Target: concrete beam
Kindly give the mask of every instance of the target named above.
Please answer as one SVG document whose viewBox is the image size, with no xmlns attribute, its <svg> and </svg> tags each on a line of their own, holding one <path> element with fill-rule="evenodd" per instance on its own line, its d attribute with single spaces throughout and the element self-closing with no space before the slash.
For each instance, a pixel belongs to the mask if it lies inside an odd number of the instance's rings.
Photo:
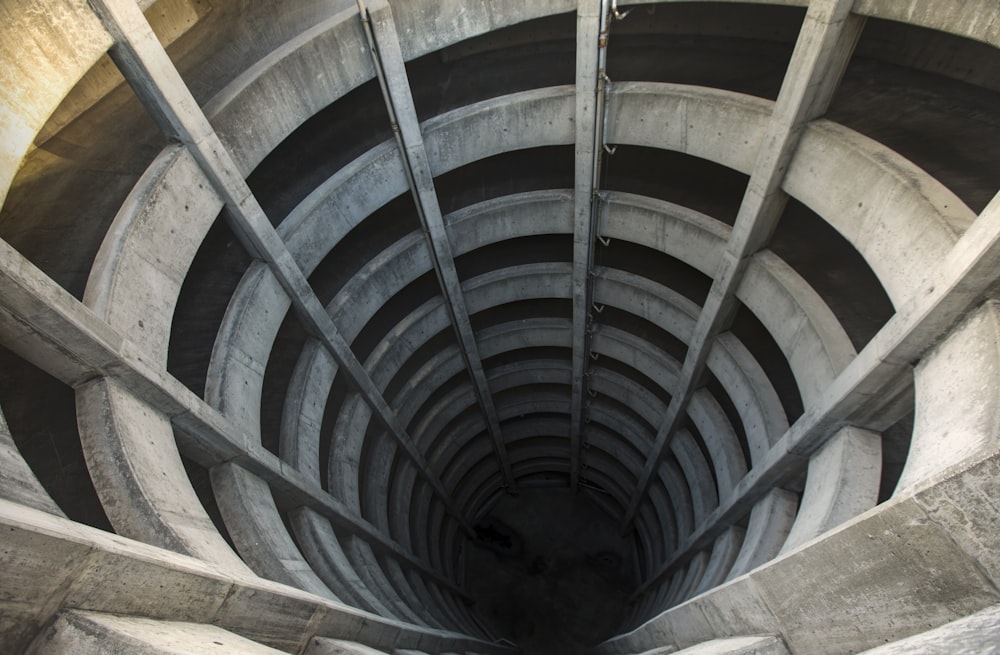
<svg viewBox="0 0 1000 655">
<path fill-rule="evenodd" d="M 2 330 L 3 344 L 30 362 L 71 386 L 80 386 L 101 378 L 112 378 L 137 398 L 170 418 L 177 428 L 178 446 L 191 458 L 208 467 L 233 461 L 266 481 L 279 504 L 285 507 L 306 506 L 325 516 L 336 524 L 356 532 L 382 551 L 456 593 L 462 593 L 451 581 L 429 567 L 324 491 L 317 482 L 298 472 L 264 449 L 175 379 L 160 370 L 149 367 L 131 343 L 93 315 L 91 311 L 41 272 L 4 241 L 0 240 L 0 316 L 4 325 L 16 326 L 17 330 Z"/>
<path fill-rule="evenodd" d="M 662 613 L 640 627 L 595 647 L 596 653 L 633 653 L 657 644 L 674 643 L 684 648 L 736 629 L 742 634 L 780 634 L 792 653 L 859 652 L 952 622 L 1000 602 L 997 583 L 1000 578 L 1000 559 L 997 555 L 996 504 L 989 491 L 997 486 L 1000 450 L 955 465 L 911 493 L 897 496 L 802 547 Z M 939 652 L 929 647 L 918 652 Z M 946 647 L 940 652 L 958 652 Z"/>
<path fill-rule="evenodd" d="M 245 638 L 211 624 L 159 620 L 141 617 L 126 617 L 82 611 L 70 611 L 61 614 L 36 640 L 30 652 L 34 655 L 58 655 L 71 652 L 77 655 L 101 655 L 110 651 L 140 653 L 147 655 L 181 655 L 209 650 L 214 655 L 282 655 L 283 652 Z"/>
<path fill-rule="evenodd" d="M 26 593 L 16 599 L 0 598 L 0 641 L 12 652 L 22 652 L 43 627 L 50 624 L 57 614 L 71 610 L 89 610 L 120 616 L 143 616 L 165 621 L 198 622 L 212 625 L 284 652 L 301 652 L 314 637 L 347 639 L 378 648 L 415 648 L 434 642 L 441 650 L 472 651 L 501 655 L 512 650 L 456 632 L 421 627 L 369 613 L 286 585 L 259 578 L 247 572 L 225 571 L 203 561 L 100 530 L 0 499 L 0 523 L 4 536 L 4 549 L 0 561 L 0 578 Z"/>
<path fill-rule="evenodd" d="M 601 62 L 607 41 L 608 4 L 606 0 L 579 0 L 577 10 L 575 143 L 572 301 L 573 305 L 572 380 L 570 446 L 570 488 L 576 491 L 580 477 L 586 390 L 585 373 L 589 354 L 591 301 L 593 291 L 590 278 L 593 259 L 596 217 L 595 203 L 602 143 L 601 127 L 604 99 L 604 70 Z"/>
<path fill-rule="evenodd" d="M 509 493 L 516 493 L 516 487 L 500 426 L 472 327 L 461 284 L 455 265 L 453 250 L 445 227 L 434 184 L 433 178 L 406 71 L 399 39 L 390 6 L 385 0 L 372 0 L 367 9 L 364 0 L 358 0 L 359 11 L 369 37 L 373 57 L 389 115 L 402 157 L 407 178 L 432 256 L 432 262 L 455 329 L 478 402 L 485 417 L 497 461 Z"/>
<path fill-rule="evenodd" d="M 465 522 L 440 480 L 430 472 L 424 459 L 340 333 L 313 291 L 302 271 L 271 224 L 230 155 L 194 98 L 137 6 L 128 0 L 95 0 L 93 7 L 107 30 L 116 39 L 111 54 L 128 82 L 167 135 L 179 140 L 191 153 L 225 204 L 234 231 L 251 253 L 266 262 L 285 290 L 306 328 L 328 348 L 380 419 L 423 473 L 440 498 L 460 522 Z"/>
<path fill-rule="evenodd" d="M 363 0 L 358 0 L 358 9 L 370 40 L 372 53 L 385 101 L 403 160 L 403 166 L 431 254 L 431 258 L 469 374 L 493 444 L 493 449 L 508 493 L 517 493 L 517 484 L 511 471 L 507 450 L 486 376 L 459 278 L 451 243 L 446 232 L 432 173 L 411 92 L 392 10 L 386 0 L 374 0 L 368 10 Z"/>
<path fill-rule="evenodd" d="M 824 113 L 842 76 L 864 24 L 864 19 L 850 13 L 854 0 L 820 0 L 810 4 L 775 106 L 730 238 L 697 324 L 683 366 L 680 383 L 658 433 L 647 465 L 624 521 L 623 530 L 627 530 L 644 498 L 655 469 L 677 427 L 683 420 L 690 400 L 699 383 L 716 336 L 729 325 L 738 306 L 736 294 L 752 256 L 768 242 L 785 208 L 787 196 L 781 189 L 781 184 L 806 124 Z"/>
<path fill-rule="evenodd" d="M 712 514 L 708 522 L 696 529 L 672 558 L 649 580 L 642 585 L 643 589 L 707 545 L 711 540 L 745 515 L 758 501 L 800 469 L 802 465 L 845 425 L 860 425 L 873 414 L 873 406 L 884 406 L 911 376 L 911 364 L 917 361 L 955 327 L 964 316 L 977 307 L 992 287 L 996 270 L 1000 267 L 1000 197 L 999 193 L 951 250 L 939 268 L 931 273 L 920 286 L 921 291 L 904 304 L 831 384 L 819 406 L 807 410 L 771 449 L 761 465 L 753 468 Z M 935 473 L 924 471 L 923 479 Z M 912 480 L 912 486 L 923 480 Z"/>
</svg>

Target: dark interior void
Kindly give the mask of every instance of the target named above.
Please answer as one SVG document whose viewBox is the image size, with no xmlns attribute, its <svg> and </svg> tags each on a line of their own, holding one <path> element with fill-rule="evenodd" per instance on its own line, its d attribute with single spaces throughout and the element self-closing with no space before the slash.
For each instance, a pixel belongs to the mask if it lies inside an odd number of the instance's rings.
<svg viewBox="0 0 1000 655">
<path fill-rule="evenodd" d="M 601 190 L 626 192 L 667 201 L 699 212 L 730 225 L 735 221 L 749 179 L 747 175 L 716 163 L 679 152 L 632 145 L 617 145 L 612 156 L 605 155 L 601 171 Z"/>
<path fill-rule="evenodd" d="M 73 389 L 22 359 L 10 350 L 0 346 L 0 407 L 15 445 L 40 483 L 59 508 L 72 520 L 107 531 L 112 530 L 91 480 L 82 449 L 75 416 L 75 399 Z"/>
<path fill-rule="evenodd" d="M 248 184 L 272 222 L 278 224 L 309 193 L 342 167 L 373 147 L 392 138 L 392 129 L 378 82 L 372 80 L 353 90 L 306 121 L 280 143 L 255 169 L 247 178 Z"/>
<path fill-rule="evenodd" d="M 0 236 L 77 299 L 82 299 L 91 267 L 105 235 L 122 204 L 148 165 L 168 142 L 142 107 L 129 86 L 122 84 L 73 121 L 34 145 L 38 147 L 25 158 L 0 211 Z M 127 154 L 123 153 L 122 140 L 128 140 Z"/>
<path fill-rule="evenodd" d="M 817 292 L 835 315 L 850 339 L 856 350 L 860 351 L 891 317 L 894 309 L 880 282 L 859 252 L 829 224 L 803 204 L 791 197 L 768 247 L 800 274 L 813 290 Z"/>
<path fill-rule="evenodd" d="M 182 285 L 175 308 L 171 327 L 167 366 L 167 371 L 200 397 L 204 394 L 207 374 L 214 343 L 230 300 L 252 260 L 224 219 L 221 215 L 215 222 L 198 249 Z"/>
<path fill-rule="evenodd" d="M 625 19 L 612 22 L 608 47 L 607 70 L 612 81 L 646 81 L 678 83 L 725 89 L 772 99 L 776 98 L 805 12 L 803 8 L 731 3 L 682 3 L 651 4 L 633 7 Z"/>
<path fill-rule="evenodd" d="M 422 121 L 450 110 L 490 98 L 526 90 L 574 83 L 576 15 L 563 14 L 538 19 L 496 30 L 429 54 L 407 63 L 407 72 L 418 117 Z"/>
<path fill-rule="evenodd" d="M 975 212 L 981 212 L 998 190 L 997 181 L 1000 177 L 1000 86 L 1000 50 L 965 39 L 909 25 L 870 18 L 828 113 L 829 118 L 874 139 L 902 155 L 943 183 Z M 939 54 L 933 57 L 926 54 L 932 51 Z"/>
<path fill-rule="evenodd" d="M 627 614 L 627 600 L 636 584 L 634 547 L 630 539 L 620 537 L 617 523 L 589 499 L 588 489 L 574 496 L 564 488 L 526 489 L 517 497 L 503 497 L 477 524 L 477 538 L 466 547 L 465 583 L 479 613 L 496 637 L 509 639 L 519 645 L 525 654 L 574 655 L 618 632 Z"/>
</svg>

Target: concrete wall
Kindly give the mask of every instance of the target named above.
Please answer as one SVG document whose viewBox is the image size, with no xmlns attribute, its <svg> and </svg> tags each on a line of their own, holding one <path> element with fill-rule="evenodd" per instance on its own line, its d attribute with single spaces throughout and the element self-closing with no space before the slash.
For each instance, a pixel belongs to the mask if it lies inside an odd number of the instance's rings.
<svg viewBox="0 0 1000 655">
<path fill-rule="evenodd" d="M 518 80 L 448 78 L 470 100 L 417 124 L 420 95 L 406 76 L 477 56 L 509 62 L 513 79 L 538 29 L 544 49 L 576 11 L 581 40 L 595 24 L 594 3 L 371 3 L 369 25 L 352 3 L 292 2 L 288 7 L 160 1 L 142 12 L 129 1 L 23 3 L 3 7 L 0 188 L 0 234 L 27 252 L 2 244 L 0 342 L 14 355 L 75 389 L 79 447 L 115 535 L 102 535 L 64 518 L 45 490 L 46 477 L 18 451 L 18 425 L 0 419 L 2 508 L 10 529 L 0 562 L 19 582 L 2 600 L 12 611 L 1 632 L 20 650 L 42 630 L 55 653 L 64 636 L 97 624 L 126 639 L 145 620 L 208 623 L 280 650 L 326 652 L 335 637 L 381 649 L 498 650 L 459 582 L 471 527 L 515 480 L 580 477 L 604 490 L 604 508 L 617 518 L 633 516 L 641 585 L 632 598 L 634 630 L 599 648 L 622 653 L 751 633 L 779 633 L 791 652 L 852 652 L 917 633 L 997 603 L 990 489 L 997 450 L 997 308 L 992 299 L 999 201 L 976 213 L 967 200 L 996 192 L 987 182 L 951 183 L 975 167 L 949 153 L 924 153 L 875 118 L 835 121 L 824 109 L 862 103 L 833 90 L 866 66 L 900 66 L 923 83 L 916 111 L 936 112 L 948 97 L 969 135 L 955 148 L 996 152 L 1000 127 L 986 114 L 997 43 L 997 8 L 984 1 L 946 9 L 926 1 L 746 3 L 746 15 L 761 17 L 738 38 L 788 49 L 776 101 L 733 90 L 693 64 L 690 79 L 661 73 L 601 85 L 600 121 L 589 112 L 593 94 L 582 84 L 520 88 Z M 852 259 L 834 272 L 768 248 L 791 200 L 837 238 L 829 245 Z M 65 215 L 75 202 L 100 217 L 76 259 L 52 262 L 43 253 L 48 211 Z M 379 144 L 345 132 L 332 146 L 321 139 L 343 106 L 384 113 L 383 92 L 402 132 Z M 878 47 L 851 56 L 866 19 L 905 22 L 906 53 L 879 62 Z M 614 145 L 675 168 L 592 190 L 588 170 L 615 171 Z M 865 340 L 852 327 L 873 291 L 838 287 L 838 274 L 879 286 L 896 313 Z M 674 25 L 709 61 L 730 34 L 696 28 L 716 7 L 693 2 Z M 663 198 L 686 168 L 713 171 L 695 207 Z M 550 185 L 534 158 L 572 149 L 573 187 Z M 323 180 L 298 180 L 295 148 L 306 162 L 332 147 L 344 161 Z M 186 349 L 201 352 L 203 398 L 178 382 L 172 362 Z M 107 161 L 121 167 L 129 193 L 80 192 Z M 797 45 L 766 31 L 770 11 L 804 20 Z M 144 566 L 175 590 L 146 601 L 134 587 Z M 212 299 L 194 337 L 177 326 L 201 292 Z M 912 410 L 908 449 L 880 436 Z M 476 182 L 476 174 L 499 161 L 520 163 L 499 181 Z M 883 488 L 883 461 L 906 457 L 895 491 Z M 674 11 L 673 3 L 642 3 L 628 21 Z M 579 196 L 596 203 L 582 245 Z M 89 128 L 110 157 L 73 143 Z M 950 60 L 935 63 L 911 53 L 950 46 Z M 581 277 L 573 243 L 595 253 Z M 87 280 L 79 300 L 55 278 Z M 109 131 L 118 118 L 136 129 L 135 139 Z M 211 608 L 184 609 L 197 588 Z M 69 610 L 138 616 L 122 622 Z M 230 246 L 251 263 L 230 265 Z M 136 92 L 121 88 L 118 65 Z"/>
</svg>

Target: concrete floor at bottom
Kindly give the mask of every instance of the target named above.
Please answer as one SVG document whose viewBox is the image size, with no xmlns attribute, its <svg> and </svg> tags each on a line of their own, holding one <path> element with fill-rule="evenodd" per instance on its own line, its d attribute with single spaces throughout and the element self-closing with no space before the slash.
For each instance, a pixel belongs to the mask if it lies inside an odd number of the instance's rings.
<svg viewBox="0 0 1000 655">
<path fill-rule="evenodd" d="M 517 643 L 526 655 L 539 654 L 555 655 L 577 653 L 618 633 L 625 618 L 628 598 L 635 585 L 634 547 L 631 540 L 619 536 L 617 523 L 590 501 L 584 491 L 575 495 L 567 489 L 524 489 L 518 497 L 505 497 L 476 525 L 478 537 L 466 551 L 466 584 L 480 614 L 497 635 Z"/>
</svg>

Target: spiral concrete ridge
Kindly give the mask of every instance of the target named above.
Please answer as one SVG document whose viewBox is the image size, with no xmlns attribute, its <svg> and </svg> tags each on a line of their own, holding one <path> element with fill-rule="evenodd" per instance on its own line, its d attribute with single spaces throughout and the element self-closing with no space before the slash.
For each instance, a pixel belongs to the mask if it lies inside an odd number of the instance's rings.
<svg viewBox="0 0 1000 655">
<path fill-rule="evenodd" d="M 995 299 L 1000 259 L 1000 14 L 995 0 L 788 0 L 735 2 L 372 0 L 14 0 L 0 5 L 0 204 L 0 571 L 0 640 L 6 653 L 715 653 L 998 652 L 1000 589 L 1000 308 Z"/>
</svg>

